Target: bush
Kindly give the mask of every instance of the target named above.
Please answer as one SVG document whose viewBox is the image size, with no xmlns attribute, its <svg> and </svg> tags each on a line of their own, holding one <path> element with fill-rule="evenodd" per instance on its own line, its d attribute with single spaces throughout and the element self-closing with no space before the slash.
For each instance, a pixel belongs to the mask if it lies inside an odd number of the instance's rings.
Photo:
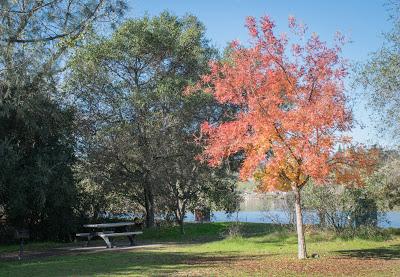
<svg viewBox="0 0 400 277">
<path fill-rule="evenodd" d="M 15 228 L 6 224 L 0 224 L 0 243 L 2 244 L 6 244 L 13 243 L 15 240 L 14 236 L 15 234 Z"/>
<path fill-rule="evenodd" d="M 76 187 L 71 167 L 75 163 L 73 123 L 74 112 L 71 108 L 66 108 L 51 99 L 46 91 L 42 91 L 37 84 L 31 84 L 22 90 L 14 92 L 30 96 L 17 106 L 12 102 L 0 103 L 0 111 L 7 109 L 7 113 L 0 113 L 0 209 L 7 225 L 17 228 L 29 229 L 31 238 L 41 240 L 70 240 L 70 234 L 74 231 L 73 218 L 76 201 Z"/>
<path fill-rule="evenodd" d="M 341 238 L 346 240 L 351 239 L 357 238 L 367 240 L 382 241 L 387 240 L 391 238 L 391 232 L 388 230 L 370 226 L 361 226 L 357 228 L 347 228 L 343 230 L 342 231 L 338 236 Z"/>
<path fill-rule="evenodd" d="M 316 213 L 317 214 L 320 227 L 331 229 L 338 233 L 342 233 L 346 229 L 362 227 L 372 227 L 376 228 L 378 219 L 378 211 L 377 200 L 374 194 L 370 193 L 368 187 L 362 188 L 349 188 L 332 184 L 331 185 L 317 186 L 313 185 L 307 186 L 303 192 L 303 201 L 305 209 Z"/>
</svg>

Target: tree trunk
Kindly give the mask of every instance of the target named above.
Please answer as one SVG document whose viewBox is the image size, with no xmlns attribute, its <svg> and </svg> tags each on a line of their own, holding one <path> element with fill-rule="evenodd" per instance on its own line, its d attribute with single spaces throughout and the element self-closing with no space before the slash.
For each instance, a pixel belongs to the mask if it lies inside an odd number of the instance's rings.
<svg viewBox="0 0 400 277">
<path fill-rule="evenodd" d="M 297 234 L 298 238 L 298 257 L 299 259 L 303 259 L 307 258 L 306 248 L 304 232 L 303 221 L 302 213 L 301 200 L 300 190 L 301 189 L 296 186 L 294 189 L 295 197 L 295 205 Z"/>
<path fill-rule="evenodd" d="M 178 205 L 176 210 L 175 211 L 176 218 L 177 222 L 179 225 L 180 229 L 180 233 L 181 235 L 185 234 L 184 227 L 184 223 L 185 213 L 185 205 L 186 207 L 185 201 L 182 206 L 181 208 L 179 205 L 179 199 L 177 202 Z"/>
<path fill-rule="evenodd" d="M 150 184 L 146 184 L 144 192 L 145 196 L 145 200 L 146 220 L 146 227 L 149 228 L 154 227 L 154 197 L 151 189 L 149 185 Z"/>
<path fill-rule="evenodd" d="M 185 234 L 184 227 L 184 219 L 182 219 L 184 218 L 180 219 L 178 223 L 179 223 L 180 229 L 180 233 L 181 235 Z"/>
<path fill-rule="evenodd" d="M 325 211 L 320 210 L 320 211 L 317 212 L 318 216 L 319 222 L 320 227 L 325 228 L 326 226 L 326 215 Z"/>
</svg>

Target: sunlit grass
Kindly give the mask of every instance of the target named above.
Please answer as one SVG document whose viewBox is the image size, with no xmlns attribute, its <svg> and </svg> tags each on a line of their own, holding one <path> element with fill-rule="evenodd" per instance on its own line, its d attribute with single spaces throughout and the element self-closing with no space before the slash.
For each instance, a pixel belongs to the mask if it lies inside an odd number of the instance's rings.
<svg viewBox="0 0 400 277">
<path fill-rule="evenodd" d="M 214 223 L 210 224 L 187 224 L 185 235 L 180 235 L 178 228 L 165 227 L 157 230 L 147 231 L 141 239 L 143 243 L 162 242 L 169 242 L 165 246 L 148 249 L 144 248 L 121 252 L 115 251 L 109 251 L 93 254 L 68 255 L 24 261 L 0 261 L 0 276 L 115 276 L 127 275 L 131 276 L 166 275 L 221 275 L 254 276 L 266 274 L 277 274 L 275 263 L 282 263 L 286 268 L 281 275 L 314 275 L 315 268 L 319 266 L 326 267 L 323 275 L 330 270 L 339 270 L 339 275 L 354 271 L 361 270 L 370 262 L 384 260 L 387 267 L 378 270 L 372 265 L 367 273 L 372 276 L 374 272 L 380 276 L 391 275 L 400 273 L 400 236 L 393 234 L 391 239 L 385 240 L 342 239 L 329 232 L 308 231 L 306 239 L 309 254 L 318 253 L 321 259 L 311 259 L 307 261 L 296 261 L 297 241 L 295 232 L 281 226 L 268 224 L 241 224 L 240 233 L 233 236 L 228 236 L 228 228 L 234 223 Z M 366 260 L 353 269 L 351 263 L 347 264 L 346 255 L 354 255 L 360 264 L 359 256 L 364 255 L 363 248 L 366 254 L 371 255 L 371 260 Z M 31 250 L 35 246 L 42 250 L 47 244 L 31 244 Z M 340 267 L 332 267 L 332 262 L 340 261 L 345 264 Z M 11 248 L 1 247 L 3 253 Z"/>
</svg>

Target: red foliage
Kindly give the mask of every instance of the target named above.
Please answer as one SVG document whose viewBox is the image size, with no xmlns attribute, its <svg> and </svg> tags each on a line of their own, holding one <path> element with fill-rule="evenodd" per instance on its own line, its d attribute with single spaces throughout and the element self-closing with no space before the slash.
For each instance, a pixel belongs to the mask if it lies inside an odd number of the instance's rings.
<svg viewBox="0 0 400 277">
<path fill-rule="evenodd" d="M 340 56 L 343 38 L 339 37 L 334 46 L 330 47 L 315 34 L 307 36 L 305 26 L 297 22 L 293 17 L 289 18 L 289 27 L 293 36 L 289 41 L 287 34 L 276 36 L 274 32 L 274 22 L 267 15 L 257 23 L 254 17 L 247 18 L 246 24 L 252 39 L 251 47 L 243 47 L 237 42 L 232 43 L 228 59 L 223 62 L 213 62 L 210 66 L 210 73 L 202 77 L 201 81 L 188 89 L 188 93 L 195 93 L 198 89 L 212 94 L 217 101 L 223 104 L 235 104 L 239 110 L 233 121 L 217 124 L 203 123 L 201 131 L 206 140 L 206 146 L 202 157 L 212 166 L 218 166 L 226 158 L 240 151 L 245 152 L 245 158 L 239 174 L 243 180 L 254 177 L 260 180 L 264 189 L 288 190 L 296 187 L 302 187 L 310 177 L 317 183 L 324 182 L 332 170 L 338 168 L 339 162 L 334 162 L 336 145 L 350 142 L 348 137 L 341 136 L 341 132 L 350 130 L 352 122 L 350 110 L 346 108 L 346 98 L 344 92 L 343 80 L 347 73 L 345 61 Z"/>
</svg>

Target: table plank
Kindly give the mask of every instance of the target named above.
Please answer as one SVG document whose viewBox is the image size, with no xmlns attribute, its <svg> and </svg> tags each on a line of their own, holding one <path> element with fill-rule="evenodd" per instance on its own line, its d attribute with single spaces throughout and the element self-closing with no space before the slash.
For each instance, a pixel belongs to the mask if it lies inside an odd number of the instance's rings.
<svg viewBox="0 0 400 277">
<path fill-rule="evenodd" d="M 93 224 L 89 224 L 83 225 L 83 227 L 90 228 L 113 228 L 117 227 L 128 226 L 135 225 L 135 223 L 131 222 L 119 222 L 117 223 L 109 223 Z"/>
</svg>

